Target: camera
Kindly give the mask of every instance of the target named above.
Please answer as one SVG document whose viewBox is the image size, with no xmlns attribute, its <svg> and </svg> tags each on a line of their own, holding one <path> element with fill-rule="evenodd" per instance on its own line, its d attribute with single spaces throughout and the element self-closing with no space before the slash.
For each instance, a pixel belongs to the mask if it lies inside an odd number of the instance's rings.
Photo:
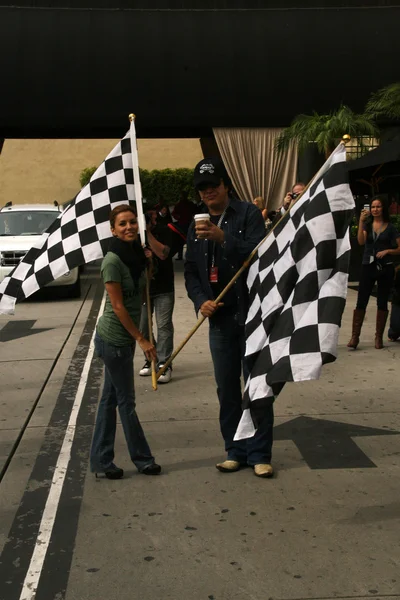
<svg viewBox="0 0 400 600">
<path fill-rule="evenodd" d="M 294 200 L 301 194 L 298 193 L 290 193 L 290 197 Z"/>
</svg>

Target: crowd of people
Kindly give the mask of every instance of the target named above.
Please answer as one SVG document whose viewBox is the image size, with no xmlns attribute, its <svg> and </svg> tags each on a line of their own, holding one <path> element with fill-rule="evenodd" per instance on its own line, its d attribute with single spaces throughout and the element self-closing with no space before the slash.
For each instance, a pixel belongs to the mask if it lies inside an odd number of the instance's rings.
<svg viewBox="0 0 400 600">
<path fill-rule="evenodd" d="M 110 223 L 112 242 L 102 264 L 101 273 L 107 294 L 104 313 L 98 323 L 94 346 L 105 367 L 104 384 L 97 415 L 90 457 L 91 470 L 116 480 L 123 476 L 123 470 L 114 464 L 114 444 L 116 429 L 116 414 L 118 409 L 130 456 L 139 472 L 148 475 L 158 475 L 162 470 L 153 457 L 135 410 L 133 359 L 136 343 L 144 354 L 144 363 L 139 375 L 151 376 L 151 361 L 157 361 L 157 369 L 165 369 L 159 380 L 160 384 L 170 383 L 172 376 L 172 364 L 165 368 L 173 352 L 174 344 L 173 312 L 174 308 L 174 277 L 173 256 L 183 259 L 183 247 L 186 240 L 184 271 L 186 289 L 196 312 L 209 320 L 209 343 L 220 409 L 219 420 L 226 456 L 216 467 L 220 472 L 230 473 L 249 465 L 257 477 L 268 478 L 273 477 L 272 456 L 274 413 L 272 403 L 266 410 L 255 435 L 251 439 L 236 441 L 234 437 L 242 414 L 242 379 L 248 375 L 245 359 L 245 324 L 249 303 L 245 272 L 218 303 L 216 299 L 269 229 L 277 223 L 305 189 L 305 185 L 298 181 L 285 196 L 278 210 L 268 211 L 263 198 L 258 196 L 252 203 L 239 201 L 232 192 L 232 184 L 221 159 L 207 158 L 197 164 L 194 171 L 194 185 L 201 203 L 196 207 L 184 194 L 171 212 L 162 202 L 146 213 L 147 231 L 147 246 L 144 251 L 138 240 L 138 224 L 134 209 L 128 205 L 120 205 L 111 212 Z M 358 231 L 358 242 L 365 247 L 358 296 L 349 348 L 357 348 L 367 305 L 375 282 L 378 287 L 375 348 L 383 348 L 383 334 L 388 316 L 389 295 L 394 284 L 392 316 L 388 336 L 393 341 L 400 337 L 400 270 L 395 271 L 393 256 L 400 255 L 400 235 L 390 222 L 388 209 L 382 199 L 375 197 L 361 213 Z M 146 267 L 150 273 L 150 308 L 145 304 L 144 287 Z M 157 341 L 149 342 L 149 314 L 155 317 Z M 193 219 L 194 214 L 207 213 L 201 218 Z"/>
</svg>

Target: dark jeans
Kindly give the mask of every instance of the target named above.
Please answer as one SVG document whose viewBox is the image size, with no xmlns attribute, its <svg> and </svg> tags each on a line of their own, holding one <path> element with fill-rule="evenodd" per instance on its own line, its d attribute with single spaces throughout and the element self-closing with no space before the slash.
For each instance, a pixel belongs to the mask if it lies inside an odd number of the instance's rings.
<svg viewBox="0 0 400 600">
<path fill-rule="evenodd" d="M 210 319 L 209 341 L 214 367 L 217 390 L 220 406 L 220 429 L 225 442 L 225 448 L 228 459 L 251 465 L 271 462 L 271 457 L 273 438 L 273 429 L 274 415 L 272 405 L 266 412 L 265 417 L 255 435 L 247 440 L 233 441 L 242 413 L 242 395 L 241 378 L 242 366 L 245 380 L 248 374 L 243 363 L 245 344 L 244 326 L 239 326 L 233 317 L 217 315 Z"/>
<path fill-rule="evenodd" d="M 117 419 L 116 410 L 118 405 L 119 413 L 131 460 L 140 471 L 155 462 L 135 410 L 135 401 L 133 363 L 134 345 L 118 347 L 107 343 L 96 332 L 95 341 L 95 349 L 98 356 L 103 360 L 105 367 L 105 374 L 104 385 L 98 409 L 90 456 L 91 472 L 104 472 L 114 461 L 114 445 Z"/>
<path fill-rule="evenodd" d="M 396 340 L 400 337 L 400 305 L 392 303 L 392 307 L 390 319 L 390 325 L 388 333 L 388 337 L 391 339 Z"/>
<path fill-rule="evenodd" d="M 384 266 L 381 270 L 377 269 L 376 260 L 375 262 L 367 265 L 362 265 L 359 286 L 357 302 L 356 308 L 361 309 L 366 309 L 375 283 L 377 281 L 377 308 L 384 311 L 388 310 L 388 301 L 394 278 L 394 269 L 393 265 Z"/>
</svg>

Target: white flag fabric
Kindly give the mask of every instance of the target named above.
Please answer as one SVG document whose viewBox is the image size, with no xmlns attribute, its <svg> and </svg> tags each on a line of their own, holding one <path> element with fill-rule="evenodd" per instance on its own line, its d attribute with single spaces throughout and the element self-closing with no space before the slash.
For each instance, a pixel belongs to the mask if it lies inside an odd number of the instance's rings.
<svg viewBox="0 0 400 600">
<path fill-rule="evenodd" d="M 38 240 L 37 244 L 29 250 L 12 272 L 0 284 L 0 314 L 14 314 L 16 301 L 26 298 L 53 280 L 63 275 L 75 267 L 102 258 L 107 251 L 109 238 L 111 237 L 109 218 L 110 212 L 116 205 L 135 202 L 134 169 L 133 159 L 137 161 L 137 152 L 132 155 L 132 146 L 136 147 L 136 138 L 131 140 L 132 128 L 115 147 L 95 172 L 89 182 L 79 193 L 73 201 Z"/>
<path fill-rule="evenodd" d="M 317 174 L 309 187 L 260 246 L 250 268 L 247 280 L 250 298 L 250 306 L 246 323 L 246 358 L 250 374 L 245 386 L 243 402 L 243 414 L 234 440 L 251 437 L 255 432 L 267 405 L 271 404 L 286 382 L 318 379 L 322 365 L 336 359 L 338 335 L 347 292 L 350 247 L 349 230 L 354 208 L 354 201 L 347 179 L 345 146 L 340 144 Z"/>
</svg>

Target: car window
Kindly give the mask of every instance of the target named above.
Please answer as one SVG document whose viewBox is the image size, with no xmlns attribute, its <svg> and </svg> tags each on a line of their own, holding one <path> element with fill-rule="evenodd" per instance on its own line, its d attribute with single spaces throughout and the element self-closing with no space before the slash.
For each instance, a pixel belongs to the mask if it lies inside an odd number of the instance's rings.
<svg viewBox="0 0 400 600">
<path fill-rule="evenodd" d="M 9 235 L 13 236 L 26 235 L 40 235 L 47 230 L 60 213 L 53 211 L 9 211 L 0 213 L 0 235 Z"/>
</svg>

